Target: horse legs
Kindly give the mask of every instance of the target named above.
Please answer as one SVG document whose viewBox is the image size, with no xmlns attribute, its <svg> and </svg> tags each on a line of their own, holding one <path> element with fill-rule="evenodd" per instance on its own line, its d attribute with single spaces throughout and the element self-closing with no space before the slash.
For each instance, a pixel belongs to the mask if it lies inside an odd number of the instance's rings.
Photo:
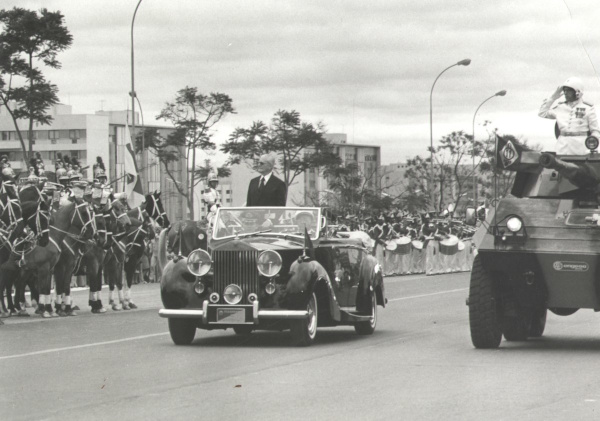
<svg viewBox="0 0 600 421">
<path fill-rule="evenodd" d="M 39 299 L 39 305 L 43 310 L 42 317 L 47 318 L 59 316 L 52 310 L 52 297 L 51 293 L 52 275 L 49 263 L 44 263 L 37 268 L 36 273 L 36 277 L 40 294 Z"/>
<path fill-rule="evenodd" d="M 102 269 L 99 262 L 103 260 L 103 252 L 96 252 L 92 251 L 87 257 L 86 264 L 86 277 L 89 283 L 89 303 L 92 309 L 92 313 L 96 314 L 105 313 L 106 309 L 102 305 L 100 298 L 100 293 L 102 286 Z"/>
<path fill-rule="evenodd" d="M 65 296 L 65 283 L 69 283 L 70 287 L 70 279 L 65 280 L 65 264 L 61 255 L 61 258 L 56 264 L 54 268 L 54 277 L 56 293 L 55 309 L 57 314 L 62 317 L 66 316 L 65 307 L 64 308 L 63 303 Z"/>
<path fill-rule="evenodd" d="M 138 307 L 133 302 L 131 298 L 131 289 L 133 282 L 137 265 L 139 259 L 135 259 L 130 257 L 128 261 L 124 263 L 124 268 L 126 277 L 127 287 L 125 291 L 125 300 L 128 304 L 131 309 L 135 309 Z"/>
</svg>

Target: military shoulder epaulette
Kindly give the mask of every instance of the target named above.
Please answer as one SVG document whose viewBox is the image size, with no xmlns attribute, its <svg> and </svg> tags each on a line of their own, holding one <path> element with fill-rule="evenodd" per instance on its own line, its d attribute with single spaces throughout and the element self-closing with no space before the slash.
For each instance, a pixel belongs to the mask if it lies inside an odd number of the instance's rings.
<svg viewBox="0 0 600 421">
<path fill-rule="evenodd" d="M 593 105 L 593 104 L 583 101 L 582 102 L 582 103 L 588 106 L 592 107 Z"/>
</svg>

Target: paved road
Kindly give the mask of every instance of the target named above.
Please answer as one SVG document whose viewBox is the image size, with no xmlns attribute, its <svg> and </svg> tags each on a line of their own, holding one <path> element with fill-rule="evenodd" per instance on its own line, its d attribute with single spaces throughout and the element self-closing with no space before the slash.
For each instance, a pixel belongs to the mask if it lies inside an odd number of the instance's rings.
<svg viewBox="0 0 600 421">
<path fill-rule="evenodd" d="M 176 347 L 170 341 L 165 320 L 156 316 L 160 304 L 158 284 L 133 287 L 140 310 L 92 316 L 85 308 L 78 317 L 45 320 L 38 317 L 6 320 L 0 331 L 0 418 L 9 420 L 52 419 L 143 419 L 358 420 L 397 419 L 408 420 L 595 419 L 600 412 L 600 378 L 599 374 L 600 320 L 592 311 L 581 311 L 570 317 L 549 316 L 545 337 L 521 343 L 503 343 L 499 350 L 475 350 L 470 343 L 466 299 L 469 273 L 432 276 L 413 276 L 386 278 L 389 306 L 381 311 L 377 330 L 372 337 L 359 337 L 351 327 L 319 329 L 316 345 L 308 348 L 289 347 L 287 332 L 256 332 L 247 338 L 235 336 L 232 331 L 198 332 L 192 346 Z M 75 301 L 80 305 L 87 303 L 86 292 L 79 292 Z"/>
</svg>

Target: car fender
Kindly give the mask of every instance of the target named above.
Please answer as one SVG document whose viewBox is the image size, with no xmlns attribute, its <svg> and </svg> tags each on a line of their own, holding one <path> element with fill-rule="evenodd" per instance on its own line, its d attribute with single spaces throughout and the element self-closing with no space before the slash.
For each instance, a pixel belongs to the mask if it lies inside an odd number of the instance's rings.
<svg viewBox="0 0 600 421">
<path fill-rule="evenodd" d="M 282 301 L 285 302 L 290 309 L 300 309 L 305 308 L 312 294 L 316 289 L 319 283 L 325 283 L 327 286 L 330 313 L 333 319 L 338 321 L 341 320 L 340 308 L 336 299 L 329 275 L 323 266 L 318 262 L 314 260 L 307 260 L 300 258 L 293 262 L 289 269 L 290 276 L 282 293 Z"/>
<path fill-rule="evenodd" d="M 377 303 L 383 307 L 385 307 L 386 301 L 382 270 L 381 266 L 375 257 L 371 255 L 366 255 L 361 262 L 360 268 L 359 269 L 362 285 L 360 292 L 363 296 L 367 296 L 370 288 L 376 293 L 377 299 Z"/>
</svg>

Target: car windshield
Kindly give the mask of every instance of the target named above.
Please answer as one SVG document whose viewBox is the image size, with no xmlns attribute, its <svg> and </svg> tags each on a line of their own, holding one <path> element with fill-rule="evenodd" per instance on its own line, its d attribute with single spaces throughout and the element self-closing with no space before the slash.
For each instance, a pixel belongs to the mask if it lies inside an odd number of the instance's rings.
<svg viewBox="0 0 600 421">
<path fill-rule="evenodd" d="M 213 239 L 220 239 L 248 233 L 262 233 L 266 235 L 273 234 L 278 235 L 283 234 L 304 236 L 305 228 L 312 240 L 317 239 L 320 228 L 320 208 L 262 207 L 247 207 L 243 208 L 219 208 L 213 223 Z"/>
</svg>

